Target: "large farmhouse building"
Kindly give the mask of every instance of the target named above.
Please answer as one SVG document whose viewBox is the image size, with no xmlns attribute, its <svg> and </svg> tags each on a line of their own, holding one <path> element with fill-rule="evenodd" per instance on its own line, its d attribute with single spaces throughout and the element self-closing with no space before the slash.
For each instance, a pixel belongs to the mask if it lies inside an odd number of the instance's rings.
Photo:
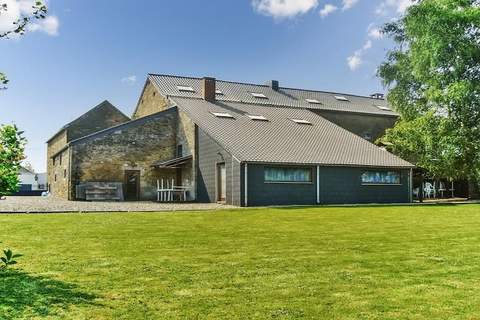
<svg viewBox="0 0 480 320">
<path fill-rule="evenodd" d="M 48 173 L 49 189 L 53 195 L 73 200 L 159 200 L 160 190 L 182 190 L 160 200 L 182 200 L 202 202 L 222 202 L 240 206 L 353 203 L 386 203 L 411 201 L 412 178 L 411 174 L 413 165 L 378 147 L 372 143 L 394 124 L 398 115 L 392 111 L 381 95 L 366 97 L 280 87 L 276 80 L 262 85 L 222 81 L 211 78 L 197 78 L 150 74 L 131 120 L 109 103 L 104 102 L 66 126 L 48 141 Z"/>
</svg>

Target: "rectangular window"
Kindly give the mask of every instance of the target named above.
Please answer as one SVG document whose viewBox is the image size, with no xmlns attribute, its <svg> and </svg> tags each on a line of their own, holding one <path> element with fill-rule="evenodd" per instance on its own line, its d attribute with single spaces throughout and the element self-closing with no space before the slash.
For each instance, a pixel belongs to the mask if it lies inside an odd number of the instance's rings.
<svg viewBox="0 0 480 320">
<path fill-rule="evenodd" d="M 52 162 L 53 160 L 53 166 L 55 166 L 56 162 L 56 157 L 53 157 Z"/>
<path fill-rule="evenodd" d="M 64 172 L 63 175 L 65 179 L 67 176 L 67 171 L 68 170 L 64 169 Z"/>
<path fill-rule="evenodd" d="M 388 185 L 397 184 L 401 184 L 401 176 L 400 172 L 394 171 L 366 171 L 361 175 L 362 184 L 370 184 L 374 185 L 379 184 Z"/>
<path fill-rule="evenodd" d="M 311 168 L 286 167 L 265 167 L 264 172 L 264 178 L 265 182 L 276 183 L 312 183 L 312 172 Z"/>
<path fill-rule="evenodd" d="M 179 158 L 183 156 L 183 145 L 178 145 L 177 148 L 177 157 L 179 157 Z"/>
<path fill-rule="evenodd" d="M 62 165 L 62 154 L 60 154 L 59 157 L 59 164 Z"/>
</svg>

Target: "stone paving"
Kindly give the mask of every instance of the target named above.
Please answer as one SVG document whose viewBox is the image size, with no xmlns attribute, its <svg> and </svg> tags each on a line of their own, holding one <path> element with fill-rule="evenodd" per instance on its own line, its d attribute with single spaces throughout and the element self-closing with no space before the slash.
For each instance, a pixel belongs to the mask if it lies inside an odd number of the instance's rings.
<svg viewBox="0 0 480 320">
<path fill-rule="evenodd" d="M 236 207 L 214 203 L 167 203 L 145 202 L 91 202 L 69 201 L 52 197 L 18 197 L 12 196 L 0 201 L 0 213 L 38 213 L 69 212 L 149 212 L 172 211 L 186 211 L 209 210 L 231 209 Z"/>
</svg>

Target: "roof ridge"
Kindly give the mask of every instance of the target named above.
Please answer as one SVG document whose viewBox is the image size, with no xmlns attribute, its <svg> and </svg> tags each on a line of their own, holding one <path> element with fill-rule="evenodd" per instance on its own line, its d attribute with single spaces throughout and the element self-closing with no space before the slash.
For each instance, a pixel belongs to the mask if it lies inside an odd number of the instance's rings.
<svg viewBox="0 0 480 320">
<path fill-rule="evenodd" d="M 366 95 L 354 94 L 341 92 L 312 89 L 306 89 L 290 87 L 284 87 L 280 86 L 279 89 L 295 90 L 300 91 L 318 92 L 319 93 L 334 94 L 345 95 L 353 97 L 365 98 L 369 99 L 376 100 L 386 101 L 386 99 L 375 99 L 370 96 Z M 264 87 L 270 87 L 266 84 L 263 84 L 248 82 L 233 81 L 220 79 L 215 78 L 217 82 L 221 82 L 228 83 L 243 85 L 250 85 Z M 162 76 L 183 79 L 189 79 L 200 80 L 204 77 L 182 76 L 178 75 L 162 74 L 149 73 L 148 76 Z"/>
</svg>

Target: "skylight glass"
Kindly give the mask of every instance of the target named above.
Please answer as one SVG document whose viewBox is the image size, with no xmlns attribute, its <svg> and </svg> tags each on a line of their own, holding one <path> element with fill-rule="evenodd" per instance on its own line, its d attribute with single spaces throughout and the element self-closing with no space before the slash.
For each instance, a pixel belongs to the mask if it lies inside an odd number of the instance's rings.
<svg viewBox="0 0 480 320">
<path fill-rule="evenodd" d="M 386 106 L 377 105 L 376 107 L 382 110 L 387 111 L 391 111 L 391 108 L 390 108 Z"/>
<path fill-rule="evenodd" d="M 269 120 L 265 117 L 261 115 L 247 115 L 250 119 L 254 120 L 263 121 L 267 121 Z"/>
<path fill-rule="evenodd" d="M 221 91 L 222 90 L 216 89 L 215 93 L 219 95 L 223 95 L 223 92 Z"/>
<path fill-rule="evenodd" d="M 349 101 L 349 99 L 344 96 L 338 95 L 334 96 L 335 99 L 341 101 Z"/>
<path fill-rule="evenodd" d="M 234 118 L 231 114 L 227 113 L 217 112 L 212 112 L 213 115 L 220 118 Z"/>
<path fill-rule="evenodd" d="M 320 104 L 322 103 L 318 100 L 316 99 L 312 99 L 308 98 L 304 100 L 306 100 L 306 102 L 313 104 Z"/>
<path fill-rule="evenodd" d="M 303 119 L 289 119 L 298 124 L 306 124 L 311 125 L 312 123 L 307 120 Z"/>
<path fill-rule="evenodd" d="M 177 85 L 177 89 L 182 92 L 195 92 L 195 91 L 192 87 L 188 86 Z"/>
<path fill-rule="evenodd" d="M 251 92 L 251 95 L 256 98 L 265 99 L 269 99 L 262 93 Z"/>
</svg>

